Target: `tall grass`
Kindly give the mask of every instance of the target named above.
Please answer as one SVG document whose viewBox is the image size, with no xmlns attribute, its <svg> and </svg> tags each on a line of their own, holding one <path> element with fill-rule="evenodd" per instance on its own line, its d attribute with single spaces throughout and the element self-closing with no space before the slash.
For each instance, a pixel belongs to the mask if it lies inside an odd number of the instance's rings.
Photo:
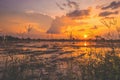
<svg viewBox="0 0 120 80">
<path fill-rule="evenodd" d="M 38 58 L 37 56 L 30 54 L 25 56 L 21 59 L 17 57 L 15 57 L 15 53 L 8 53 L 12 55 L 7 55 L 4 60 L 4 66 L 2 69 L 2 75 L 1 80 L 120 80 L 120 60 L 119 53 L 111 50 L 112 51 L 108 51 L 103 54 L 102 53 L 102 52 L 97 53 L 91 49 L 91 50 L 87 52 L 89 53 L 84 53 L 86 54 L 82 55 L 81 54 L 76 57 L 71 56 L 71 58 L 67 58 L 63 60 L 59 59 L 57 59 L 57 56 L 53 56 L 49 58 L 44 58 L 40 57 Z"/>
</svg>

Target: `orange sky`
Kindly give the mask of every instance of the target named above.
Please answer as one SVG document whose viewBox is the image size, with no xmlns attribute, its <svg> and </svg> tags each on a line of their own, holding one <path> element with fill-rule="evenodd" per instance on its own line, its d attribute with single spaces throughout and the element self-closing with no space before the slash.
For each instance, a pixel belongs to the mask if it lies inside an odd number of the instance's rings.
<svg viewBox="0 0 120 80">
<path fill-rule="evenodd" d="M 112 38 L 118 38 L 117 34 L 116 27 L 119 28 L 120 26 L 120 15 L 119 11 L 120 7 L 120 0 L 80 0 L 82 1 L 76 0 L 77 1 L 71 0 L 67 0 L 63 1 L 59 0 L 54 0 L 50 2 L 47 0 L 34 1 L 32 0 L 27 1 L 21 0 L 21 2 L 18 0 L 11 0 L 11 2 L 8 0 L 1 0 L 0 3 L 2 4 L 0 7 L 0 35 L 6 34 L 7 35 L 12 35 L 21 37 L 22 34 L 25 38 L 26 36 L 27 38 L 28 34 L 26 27 L 30 26 L 33 29 L 29 32 L 29 36 L 32 38 L 48 38 L 48 35 L 50 39 L 51 38 L 69 38 L 69 36 L 72 32 L 72 35 L 76 38 L 83 39 L 85 34 L 86 35 L 88 36 L 85 38 L 95 38 L 93 37 L 99 35 L 106 38 L 107 38 L 107 34 L 109 30 L 109 28 L 105 25 L 102 22 L 104 21 L 108 24 L 114 23 L 114 25 L 112 24 L 110 28 L 110 31 L 115 34 L 111 34 L 115 37 Z M 52 37 L 51 36 L 50 34 L 52 34 Z"/>
</svg>

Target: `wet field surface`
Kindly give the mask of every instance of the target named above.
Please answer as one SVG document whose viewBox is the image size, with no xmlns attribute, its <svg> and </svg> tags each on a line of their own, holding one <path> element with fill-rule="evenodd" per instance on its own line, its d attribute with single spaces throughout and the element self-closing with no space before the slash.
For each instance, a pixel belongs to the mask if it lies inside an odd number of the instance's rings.
<svg viewBox="0 0 120 80">
<path fill-rule="evenodd" d="M 106 72 L 101 72 L 100 70 L 104 70 L 101 68 L 106 68 L 106 65 L 105 65 L 101 67 L 95 67 L 99 65 L 101 66 L 102 62 L 103 63 L 107 64 L 104 61 L 107 57 L 108 61 L 107 65 L 109 66 L 114 63 L 111 62 L 109 65 L 109 59 L 113 61 L 115 57 L 115 61 L 114 64 L 116 64 L 118 68 L 116 75 L 116 76 L 110 74 L 113 78 L 109 77 L 107 77 L 112 79 L 115 77 L 117 78 L 114 80 L 116 80 L 120 78 L 119 71 L 118 71 L 120 67 L 119 62 L 120 58 L 119 57 L 120 50 L 120 46 L 118 42 L 116 43 L 98 42 L 100 43 L 92 42 L 85 42 L 87 41 L 81 42 L 49 42 L 45 41 L 39 42 L 34 42 L 30 41 L 32 42 L 11 42 L 1 43 L 0 48 L 0 80 L 89 80 L 96 80 L 98 77 L 98 75 Z M 104 80 L 103 78 L 105 77 L 101 76 L 99 80 Z M 112 66 L 111 69 L 113 68 Z M 97 71 L 98 69 L 98 72 L 95 71 Z"/>
</svg>

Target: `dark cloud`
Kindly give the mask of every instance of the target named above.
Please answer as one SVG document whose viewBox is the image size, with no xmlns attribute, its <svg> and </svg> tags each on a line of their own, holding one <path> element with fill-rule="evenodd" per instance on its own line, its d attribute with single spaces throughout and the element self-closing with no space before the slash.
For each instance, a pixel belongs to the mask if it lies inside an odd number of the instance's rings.
<svg viewBox="0 0 120 80">
<path fill-rule="evenodd" d="M 79 18 L 87 16 L 91 15 L 90 14 L 91 8 L 83 10 L 81 10 L 80 11 L 78 2 L 70 0 L 65 0 L 68 2 L 61 4 L 63 5 L 61 5 L 57 3 L 55 4 L 62 10 L 64 10 L 69 11 L 67 10 L 66 9 L 66 8 L 71 10 L 68 10 L 71 12 L 65 12 L 67 13 L 66 16 L 74 18 Z"/>
<path fill-rule="evenodd" d="M 91 11 L 91 8 L 85 9 L 86 10 L 81 10 L 80 11 L 78 2 L 70 0 L 65 0 L 68 2 L 66 2 L 61 5 L 58 3 L 55 4 L 62 10 L 64 10 L 69 11 L 67 10 L 66 9 L 66 8 L 71 10 L 68 10 L 71 12 L 66 12 L 66 15 L 61 17 L 58 17 L 54 20 L 53 21 L 51 26 L 46 33 L 55 34 L 63 33 L 64 31 L 64 34 L 66 30 L 64 29 L 67 29 L 69 27 L 76 27 L 74 26 L 89 24 L 85 22 L 74 21 L 74 20 L 83 19 L 89 16 Z"/>
<path fill-rule="evenodd" d="M 73 8 L 74 7 L 76 9 L 80 8 L 79 7 L 78 3 L 73 1 L 67 0 L 67 4 L 69 8 Z"/>
<path fill-rule="evenodd" d="M 100 5 L 100 4 L 96 6 L 96 9 L 100 9 L 104 7 L 104 4 Z"/>
<path fill-rule="evenodd" d="M 65 32 L 64 30 L 71 26 L 71 27 L 75 27 L 75 26 L 88 24 L 87 22 L 83 22 L 78 20 L 85 19 L 87 17 L 89 17 L 91 10 L 89 7 L 88 9 L 84 10 L 73 10 L 73 11 L 68 13 L 64 16 L 60 17 L 56 17 L 56 19 L 54 19 L 51 26 L 47 31 L 46 33 L 55 34 L 59 34 Z"/>
<path fill-rule="evenodd" d="M 90 12 L 91 8 L 85 10 L 81 10 L 80 11 L 78 2 L 70 0 L 65 0 L 68 2 L 61 4 L 63 5 L 61 5 L 57 3 L 55 4 L 62 10 L 66 10 L 67 11 L 66 8 L 71 9 L 69 10 L 70 12 L 65 12 L 67 13 L 66 16 L 74 18 L 78 18 L 79 16 L 79 18 L 87 16 L 91 15 L 90 14 Z"/>
<path fill-rule="evenodd" d="M 102 7 L 103 10 L 110 9 L 108 8 L 115 9 L 116 9 L 120 7 L 120 1 L 116 2 L 118 1 L 115 1 L 111 2 L 108 6 Z"/>
<path fill-rule="evenodd" d="M 66 9 L 57 3 L 55 4 L 60 8 L 58 9 L 64 10 Z"/>
<path fill-rule="evenodd" d="M 56 3 L 56 4 L 61 10 L 65 10 L 66 8 L 71 9 L 75 9 L 73 10 L 79 9 L 79 6 L 77 2 L 69 0 L 65 0 L 68 2 L 62 4 L 61 6 L 59 3 Z"/>
<path fill-rule="evenodd" d="M 99 16 L 104 17 L 106 17 L 110 15 L 116 14 L 120 13 L 117 11 L 113 12 L 105 11 L 106 12 L 101 12 L 99 15 Z"/>
<path fill-rule="evenodd" d="M 89 16 L 90 14 L 90 10 L 89 9 L 87 10 L 75 10 L 69 13 L 67 13 L 67 16 L 75 18 L 78 17 Z"/>
</svg>

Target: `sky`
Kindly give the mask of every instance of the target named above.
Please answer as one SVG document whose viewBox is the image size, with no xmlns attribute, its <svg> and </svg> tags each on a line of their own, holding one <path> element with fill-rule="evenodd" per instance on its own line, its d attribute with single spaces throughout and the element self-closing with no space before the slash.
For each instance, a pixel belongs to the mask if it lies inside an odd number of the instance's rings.
<svg viewBox="0 0 120 80">
<path fill-rule="evenodd" d="M 110 38 L 111 37 L 116 39 L 119 38 L 118 34 L 120 34 L 120 0 L 0 0 L 0 35 L 10 35 L 19 37 L 23 37 L 25 38 L 29 36 L 31 38 L 70 38 L 68 37 L 72 34 L 74 38 L 80 39 L 87 38 L 93 38 L 96 36 L 101 36 L 106 38 Z M 88 35 L 87 36 L 87 37 L 84 36 Z"/>
</svg>

